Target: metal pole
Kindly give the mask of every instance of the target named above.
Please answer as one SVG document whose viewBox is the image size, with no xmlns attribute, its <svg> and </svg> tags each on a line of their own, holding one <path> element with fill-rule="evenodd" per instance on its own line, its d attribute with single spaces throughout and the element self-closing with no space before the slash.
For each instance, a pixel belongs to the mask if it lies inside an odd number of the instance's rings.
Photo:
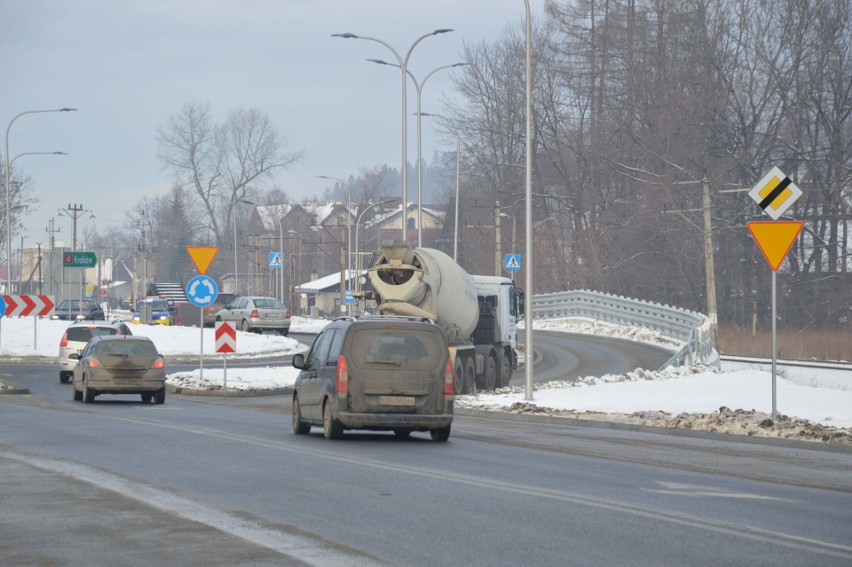
<svg viewBox="0 0 852 567">
<path fill-rule="evenodd" d="M 772 337 L 771 341 L 772 353 L 771 367 L 772 381 L 772 421 L 776 420 L 777 411 L 776 398 L 776 359 L 777 355 L 776 328 L 776 307 L 777 303 L 776 288 L 776 271 L 772 270 L 771 290 L 772 312 L 772 318 L 771 331 Z"/>
<path fill-rule="evenodd" d="M 377 42 L 388 48 L 398 60 L 401 71 L 402 85 L 402 172 L 402 198 L 403 204 L 402 227 L 402 240 L 407 240 L 407 159 L 407 84 L 406 71 L 408 61 L 415 47 L 426 37 L 453 31 L 452 29 L 437 29 L 418 38 L 410 47 L 404 59 L 400 55 L 390 44 L 379 38 L 348 33 L 340 34 L 332 34 L 332 37 L 339 37 L 349 39 L 363 39 Z"/>
<path fill-rule="evenodd" d="M 495 272 L 495 276 L 501 276 L 501 260 L 500 256 L 501 242 L 501 228 L 500 200 L 495 201 Z"/>
<path fill-rule="evenodd" d="M 526 66 L 526 83 L 525 140 L 525 228 L 526 232 L 525 253 L 526 259 L 525 278 L 526 294 L 525 317 L 525 400 L 529 401 L 533 400 L 532 369 L 534 359 L 533 342 L 533 322 L 532 313 L 533 277 L 532 236 L 531 232 L 532 222 L 532 179 L 531 174 L 532 160 L 531 127 L 532 105 L 531 31 L 531 17 L 529 0 L 524 0 L 525 6 Z"/>
<path fill-rule="evenodd" d="M 459 196 L 460 174 L 460 132 L 457 128 L 456 132 L 457 136 L 457 155 L 455 203 L 454 241 L 453 250 L 453 257 L 454 261 L 458 262 L 458 244 L 459 208 Z"/>
<path fill-rule="evenodd" d="M 232 213 L 233 234 L 234 242 L 234 291 L 235 295 L 239 295 L 238 290 L 238 275 L 237 242 L 236 217 L 236 208 L 237 204 L 235 203 L 233 204 Z"/>
<path fill-rule="evenodd" d="M 53 112 L 77 111 L 73 108 L 61 108 L 59 109 L 35 110 L 21 112 L 12 118 L 7 127 L 5 133 L 5 151 L 4 158 L 5 162 L 4 177 L 4 187 L 6 194 L 6 221 L 7 243 L 7 261 L 9 264 L 9 270 L 7 270 L 7 294 L 11 294 L 11 237 L 12 233 L 11 218 L 11 210 L 10 163 L 9 137 L 10 129 L 17 118 L 27 114 Z"/>
</svg>

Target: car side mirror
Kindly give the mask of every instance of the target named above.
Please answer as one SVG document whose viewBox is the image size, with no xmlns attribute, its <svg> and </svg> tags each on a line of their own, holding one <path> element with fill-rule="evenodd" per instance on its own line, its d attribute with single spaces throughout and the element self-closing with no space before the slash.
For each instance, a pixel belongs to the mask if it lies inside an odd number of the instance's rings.
<svg viewBox="0 0 852 567">
<path fill-rule="evenodd" d="M 303 353 L 298 353 L 293 356 L 292 361 L 292 366 L 300 370 L 305 368 L 305 362 Z"/>
<path fill-rule="evenodd" d="M 70 353 L 68 357 L 69 359 L 78 360 L 80 359 L 80 357 L 79 353 Z"/>
</svg>

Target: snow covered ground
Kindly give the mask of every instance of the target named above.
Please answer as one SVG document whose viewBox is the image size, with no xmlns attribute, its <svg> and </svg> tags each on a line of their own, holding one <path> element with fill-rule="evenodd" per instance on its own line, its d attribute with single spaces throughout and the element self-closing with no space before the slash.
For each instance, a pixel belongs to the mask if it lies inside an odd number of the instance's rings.
<svg viewBox="0 0 852 567">
<path fill-rule="evenodd" d="M 771 374 L 766 366 L 725 362 L 720 370 L 705 367 L 668 369 L 660 373 L 639 369 L 624 375 L 587 377 L 577 382 L 554 382 L 538 385 L 533 391 L 533 400 L 525 400 L 525 388 L 511 387 L 488 393 L 460 396 L 456 400 L 457 407 L 493 411 L 552 415 L 566 418 L 740 434 L 753 436 L 804 439 L 852 445 L 852 371 L 782 368 L 777 375 L 777 419 L 771 419 Z M 35 330 L 32 318 L 3 318 L 0 322 L 0 360 L 28 360 L 34 357 L 55 357 L 66 322 L 39 320 Z M 213 329 L 204 329 L 204 370 L 169 374 L 169 384 L 184 391 L 208 391 L 225 389 L 226 372 L 223 368 L 223 357 L 214 353 Z M 227 371 L 227 390 L 280 390 L 293 385 L 297 371 L 291 367 L 261 367 L 235 368 L 228 366 Z M 139 325 L 132 327 L 134 333 L 151 337 L 165 356 L 179 356 L 184 360 L 199 353 L 201 338 L 198 328 Z M 536 328 L 603 335 L 652 343 L 676 349 L 679 345 L 666 338 L 643 330 L 629 329 L 582 320 L 536 321 Z M 307 346 L 287 337 L 238 333 L 236 355 L 229 355 L 229 361 L 291 354 L 305 351 Z M 291 332 L 317 332 L 327 321 L 294 318 Z"/>
</svg>

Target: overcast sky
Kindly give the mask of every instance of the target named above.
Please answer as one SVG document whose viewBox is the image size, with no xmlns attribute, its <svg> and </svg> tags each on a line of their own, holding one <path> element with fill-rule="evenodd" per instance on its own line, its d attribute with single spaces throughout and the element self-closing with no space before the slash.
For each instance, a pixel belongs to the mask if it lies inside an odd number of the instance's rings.
<svg viewBox="0 0 852 567">
<path fill-rule="evenodd" d="M 332 38 L 330 34 L 348 32 L 381 38 L 403 55 L 418 37 L 439 28 L 453 28 L 454 32 L 427 38 L 414 49 L 408 68 L 421 81 L 433 68 L 459 61 L 463 44 L 495 40 L 507 25 L 523 24 L 524 0 L 29 0 L 0 0 L 0 123 L 4 131 L 14 117 L 23 111 L 75 107 L 77 112 L 32 114 L 19 117 L 10 128 L 10 157 L 27 152 L 67 151 L 68 156 L 22 156 L 14 167 L 32 176 L 40 204 L 25 220 L 24 247 L 49 242 L 45 229 L 52 216 L 61 232 L 55 237 L 70 244 L 71 219 L 56 212 L 73 203 L 90 211 L 79 218 L 102 229 L 125 222 L 125 212 L 142 197 L 168 192 L 172 180 L 156 157 L 156 130 L 187 101 L 208 102 L 217 123 L 232 109 L 254 108 L 267 112 L 291 151 L 304 150 L 304 162 L 277 175 L 275 181 L 296 200 L 322 193 L 328 183 L 317 175 L 344 177 L 377 164 L 401 165 L 401 83 L 398 69 L 365 62 L 366 57 L 395 61 L 389 49 L 373 41 Z M 441 113 L 440 99 L 454 96 L 450 71 L 437 72 L 423 88 L 422 111 Z M 426 119 L 423 130 L 423 154 L 426 159 L 442 147 Z M 409 121 L 408 162 L 416 162 L 416 120 Z M 544 0 L 530 0 L 534 18 L 541 15 Z M 415 90 L 409 82 L 409 113 L 416 110 Z M 20 246 L 20 232 L 14 236 L 13 248 Z"/>
</svg>

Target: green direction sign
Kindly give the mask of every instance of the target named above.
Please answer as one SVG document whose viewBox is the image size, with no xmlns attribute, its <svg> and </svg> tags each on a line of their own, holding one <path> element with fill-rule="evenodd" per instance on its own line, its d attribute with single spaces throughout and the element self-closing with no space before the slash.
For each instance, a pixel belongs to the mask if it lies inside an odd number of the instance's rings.
<svg viewBox="0 0 852 567">
<path fill-rule="evenodd" d="M 77 267 L 84 268 L 95 267 L 97 263 L 96 253 L 88 251 L 80 251 L 74 252 L 68 251 L 63 253 L 63 267 Z"/>
</svg>

